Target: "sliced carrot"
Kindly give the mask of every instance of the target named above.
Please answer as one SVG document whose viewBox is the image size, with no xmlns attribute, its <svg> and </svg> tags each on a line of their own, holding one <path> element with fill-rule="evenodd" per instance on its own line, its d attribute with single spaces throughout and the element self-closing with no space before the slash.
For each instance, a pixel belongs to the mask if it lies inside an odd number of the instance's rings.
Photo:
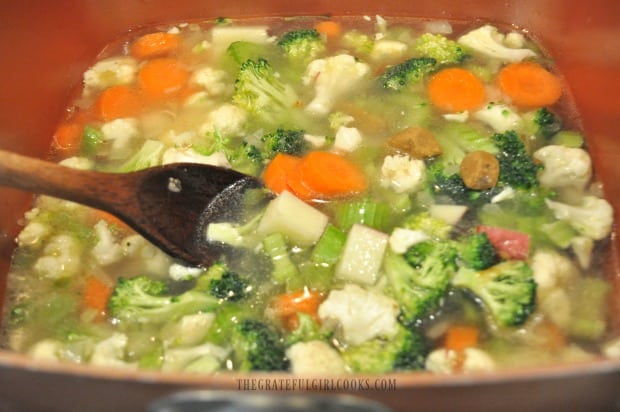
<svg viewBox="0 0 620 412">
<path fill-rule="evenodd" d="M 77 153 L 81 146 L 83 130 L 85 125 L 94 119 L 94 117 L 91 110 L 86 109 L 78 111 L 58 126 L 53 136 L 53 149 L 64 157 L 73 155 Z"/>
<path fill-rule="evenodd" d="M 74 122 L 68 121 L 61 124 L 56 130 L 53 136 L 54 148 L 64 155 L 74 155 L 80 148 L 83 129 L 84 125 Z"/>
<path fill-rule="evenodd" d="M 457 112 L 476 109 L 484 103 L 485 97 L 485 91 L 483 83 L 471 72 L 462 68 L 448 68 L 440 71 L 433 75 L 429 81 L 428 88 L 429 97 L 432 103 L 441 110 L 448 112 Z"/>
<path fill-rule="evenodd" d="M 558 77 L 557 77 L 539 64 L 534 62 L 520 62 L 509 64 L 500 70 L 497 80 L 500 90 L 509 97 L 515 105 L 526 107 L 540 107 L 554 104 L 560 97 L 562 93 L 561 83 Z"/>
<path fill-rule="evenodd" d="M 132 45 L 130 49 L 131 55 L 139 59 L 149 59 L 155 57 L 159 57 L 170 54 L 178 50 L 180 43 L 179 35 L 165 32 L 155 32 L 144 35 L 136 40 Z"/>
<path fill-rule="evenodd" d="M 478 328 L 473 326 L 455 325 L 448 329 L 444 337 L 444 348 L 452 351 L 460 352 L 468 348 L 478 346 L 480 332 Z"/>
<path fill-rule="evenodd" d="M 185 85 L 189 77 L 189 72 L 178 60 L 171 58 L 156 58 L 145 63 L 140 70 L 138 74 L 138 84 L 148 97 L 156 99 L 160 99 L 172 96 L 179 92 Z"/>
<path fill-rule="evenodd" d="M 314 320 L 318 321 L 318 308 L 323 298 L 321 294 L 315 291 L 305 289 L 300 291 L 286 293 L 276 296 L 271 302 L 270 307 L 278 318 L 289 331 L 295 330 L 299 325 L 299 320 L 298 313 L 304 313 L 310 315 Z"/>
<path fill-rule="evenodd" d="M 321 199 L 328 199 L 340 197 L 364 192 L 368 188 L 368 183 L 364 174 L 355 163 L 343 156 L 332 152 L 314 151 L 307 154 L 302 160 L 298 166 L 301 180 L 310 191 L 316 193 Z"/>
<path fill-rule="evenodd" d="M 288 174 L 286 178 L 286 188 L 297 197 L 302 200 L 306 202 L 311 202 L 323 198 L 319 194 L 309 188 L 303 180 L 300 167 L 301 161 L 300 161 L 297 166 L 292 169 Z"/>
<path fill-rule="evenodd" d="M 263 173 L 263 181 L 266 187 L 275 193 L 281 193 L 282 191 L 287 189 L 287 177 L 298 164 L 301 160 L 301 158 L 295 156 L 282 153 L 278 153 L 270 162 Z"/>
<path fill-rule="evenodd" d="M 342 31 L 342 27 L 340 23 L 332 20 L 327 20 L 319 22 L 315 25 L 315 29 L 321 34 L 325 36 L 329 39 L 333 39 L 339 37 Z"/>
<path fill-rule="evenodd" d="M 95 110 L 100 119 L 107 121 L 113 120 L 119 118 L 136 116 L 143 108 L 143 102 L 138 91 L 133 87 L 125 85 L 115 85 L 103 91 L 98 97 L 95 104 Z"/>
<path fill-rule="evenodd" d="M 100 279 L 94 276 L 89 276 L 82 291 L 82 307 L 86 309 L 91 309 L 96 311 L 103 315 L 105 313 L 108 301 L 112 291 L 112 287 Z"/>
</svg>

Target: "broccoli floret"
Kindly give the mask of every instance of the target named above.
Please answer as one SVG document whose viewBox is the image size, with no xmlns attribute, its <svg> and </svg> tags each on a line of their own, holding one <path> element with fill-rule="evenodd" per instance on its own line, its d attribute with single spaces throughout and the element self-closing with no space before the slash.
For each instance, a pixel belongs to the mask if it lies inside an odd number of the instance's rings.
<svg viewBox="0 0 620 412">
<path fill-rule="evenodd" d="M 383 373 L 402 370 L 420 370 L 424 369 L 425 360 L 429 351 L 427 342 L 423 334 L 416 328 L 410 329 L 399 325 L 399 331 L 393 338 L 387 339 L 376 338 L 355 346 L 351 346 L 345 349 L 342 353 L 342 357 L 345 362 L 354 372 L 369 373 Z"/>
<path fill-rule="evenodd" d="M 518 260 L 507 260 L 482 271 L 466 268 L 459 269 L 452 281 L 453 286 L 467 289 L 480 299 L 489 315 L 500 326 L 518 326 L 524 323 L 530 314 L 535 310 L 536 292 L 536 285 L 531 268 L 525 262 Z"/>
<path fill-rule="evenodd" d="M 233 169 L 242 173 L 250 175 L 258 175 L 263 166 L 263 156 L 261 151 L 256 146 L 244 141 L 241 144 L 236 146 L 236 150 L 227 153 L 227 158 Z"/>
<path fill-rule="evenodd" d="M 428 211 L 424 211 L 412 215 L 404 220 L 400 225 L 402 228 L 421 231 L 433 238 L 438 239 L 446 239 L 452 230 L 452 226 L 443 220 L 432 216 Z"/>
<path fill-rule="evenodd" d="M 478 270 L 484 270 L 498 263 L 499 259 L 498 253 L 493 245 L 490 241 L 486 233 L 482 232 L 467 236 L 461 239 L 458 245 L 460 259 L 466 266 Z"/>
<path fill-rule="evenodd" d="M 249 60 L 257 60 L 264 57 L 269 54 L 269 44 L 266 44 L 240 40 L 231 43 L 226 50 L 226 55 L 234 62 L 236 67 Z"/>
<path fill-rule="evenodd" d="M 415 46 L 415 50 L 423 56 L 435 59 L 438 65 L 457 64 L 461 63 L 465 59 L 466 54 L 462 46 L 455 41 L 449 39 L 445 36 L 441 34 L 423 33 L 417 40 Z"/>
<path fill-rule="evenodd" d="M 288 366 L 288 361 L 285 355 L 285 348 L 283 342 L 278 334 L 266 324 L 257 320 L 246 319 L 241 321 L 236 325 L 231 338 L 231 342 L 233 349 L 233 361 L 235 369 L 242 371 L 269 371 L 286 370 Z"/>
<path fill-rule="evenodd" d="M 325 50 L 325 41 L 318 31 L 315 29 L 300 29 L 287 32 L 282 35 L 277 42 L 277 45 L 281 47 L 290 61 L 301 64 L 306 64 L 313 60 Z"/>
<path fill-rule="evenodd" d="M 300 155 L 309 147 L 308 143 L 304 138 L 305 130 L 296 130 L 279 128 L 274 131 L 266 134 L 262 136 L 261 140 L 264 144 L 262 156 L 266 159 L 272 159 L 276 154 L 281 153 L 292 155 Z"/>
<path fill-rule="evenodd" d="M 246 110 L 258 120 L 270 125 L 281 123 L 281 119 L 290 117 L 299 99 L 293 88 L 279 79 L 269 62 L 265 59 L 260 58 L 256 60 L 247 60 L 241 64 L 235 86 L 232 99 L 234 103 Z"/>
<path fill-rule="evenodd" d="M 250 289 L 249 282 L 234 271 L 230 270 L 226 264 L 219 262 L 212 265 L 203 276 L 199 277 L 196 283 L 195 290 L 207 291 L 213 296 L 219 299 L 226 299 L 230 301 L 237 301 L 246 297 Z"/>
<path fill-rule="evenodd" d="M 438 309 L 442 299 L 447 292 L 451 276 L 456 272 L 456 250 L 450 242 L 444 241 L 423 241 L 410 247 L 404 255 L 396 254 L 392 252 L 387 253 L 383 263 L 388 282 L 388 287 L 392 296 L 401 304 L 401 320 L 407 325 L 411 325 Z"/>
<path fill-rule="evenodd" d="M 468 188 L 465 184 L 459 173 L 448 174 L 445 167 L 439 162 L 432 162 L 427 167 L 427 181 L 429 189 L 435 196 L 447 196 L 454 202 L 461 205 L 476 206 L 489 202 L 493 196 L 499 192 L 498 188 L 493 188 L 486 190 L 476 190 Z"/>
<path fill-rule="evenodd" d="M 437 63 L 436 59 L 429 57 L 419 57 L 409 59 L 401 63 L 388 68 L 379 79 L 383 87 L 388 90 L 399 91 L 407 86 L 419 82 L 423 77 L 434 69 Z"/>
<path fill-rule="evenodd" d="M 499 151 L 491 136 L 483 132 L 479 129 L 463 123 L 450 122 L 440 130 L 433 134 L 442 149 L 442 154 L 438 156 L 437 161 L 446 166 L 454 166 L 458 167 L 467 153 L 474 151 L 484 151 L 495 154 Z"/>
<path fill-rule="evenodd" d="M 522 134 L 539 137 L 547 141 L 551 139 L 556 134 L 561 130 L 562 125 L 559 117 L 549 110 L 543 107 L 526 113 L 522 115 L 521 126 L 520 130 Z"/>
<path fill-rule="evenodd" d="M 491 137 L 500 151 L 496 154 L 500 167 L 500 171 L 498 184 L 515 188 L 519 188 L 528 189 L 536 187 L 539 183 L 537 177 L 540 166 L 536 164 L 527 152 L 525 145 L 516 132 L 511 130 L 504 133 L 496 133 Z"/>
<path fill-rule="evenodd" d="M 108 306 L 111 316 L 125 322 L 138 323 L 162 323 L 179 318 L 185 315 L 205 311 L 214 310 L 218 305 L 218 299 L 204 291 L 191 289 L 178 295 L 168 294 L 168 288 L 164 282 L 143 275 L 132 278 L 119 278 L 109 299 Z"/>
</svg>

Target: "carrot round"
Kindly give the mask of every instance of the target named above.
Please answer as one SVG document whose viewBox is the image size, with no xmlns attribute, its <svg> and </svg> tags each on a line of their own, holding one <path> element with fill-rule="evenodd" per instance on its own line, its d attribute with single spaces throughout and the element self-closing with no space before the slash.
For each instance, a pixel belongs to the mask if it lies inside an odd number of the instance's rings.
<svg viewBox="0 0 620 412">
<path fill-rule="evenodd" d="M 298 166 L 301 180 L 310 191 L 316 193 L 320 198 L 327 199 L 360 193 L 366 191 L 368 184 L 366 177 L 356 164 L 343 156 L 332 152 L 314 151 L 307 154 L 302 160 Z"/>
<path fill-rule="evenodd" d="M 301 159 L 297 166 L 290 170 L 286 178 L 286 189 L 293 193 L 297 197 L 302 200 L 306 202 L 310 202 L 321 199 L 322 197 L 314 191 L 309 188 L 303 180 L 300 169 Z"/>
<path fill-rule="evenodd" d="M 444 345 L 445 349 L 452 350 L 458 352 L 468 348 L 477 346 L 479 339 L 480 330 L 476 327 L 472 326 L 454 325 L 449 328 L 446 333 L 444 339 Z"/>
<path fill-rule="evenodd" d="M 95 104 L 95 110 L 98 116 L 103 120 L 108 121 L 119 118 L 128 117 L 132 117 L 136 115 L 142 110 L 143 104 L 142 100 L 137 90 L 131 86 L 123 85 L 115 85 L 105 90 L 99 95 Z"/>
<path fill-rule="evenodd" d="M 280 193 L 288 188 L 287 183 L 287 177 L 298 164 L 301 160 L 301 158 L 295 156 L 282 153 L 278 153 L 267 166 L 263 174 L 263 181 L 266 187 L 275 193 Z"/>
<path fill-rule="evenodd" d="M 101 314 L 105 312 L 109 298 L 112 292 L 112 287 L 95 276 L 89 276 L 82 291 L 82 307 L 86 309 L 91 309 L 95 310 Z"/>
<path fill-rule="evenodd" d="M 178 60 L 171 58 L 156 58 L 145 63 L 140 70 L 138 74 L 138 83 L 141 89 L 151 98 L 160 99 L 173 95 L 181 90 L 185 85 L 189 77 L 189 72 Z"/>
<path fill-rule="evenodd" d="M 519 62 L 510 64 L 500 70 L 497 80 L 500 90 L 509 97 L 515 105 L 526 107 L 538 107 L 551 105 L 559 99 L 562 93 L 561 82 L 556 76 L 537 63 L 533 62 Z"/>
<path fill-rule="evenodd" d="M 89 108 L 84 110 L 80 110 L 74 114 L 68 119 L 61 123 L 57 128 L 53 136 L 53 146 L 54 150 L 63 155 L 68 156 L 76 154 L 79 150 L 81 146 L 83 130 L 85 125 L 90 121 L 94 120 L 95 116 Z"/>
<path fill-rule="evenodd" d="M 318 321 L 318 308 L 322 300 L 322 295 L 316 291 L 304 290 L 286 293 L 276 296 L 271 303 L 271 307 L 278 318 L 289 331 L 295 330 L 299 325 L 298 313 L 304 313 L 310 315 L 314 320 Z"/>
<path fill-rule="evenodd" d="M 319 22 L 315 25 L 315 28 L 318 32 L 326 37 L 331 39 L 336 38 L 341 34 L 342 28 L 341 24 L 335 21 L 331 20 L 327 20 Z"/>
<path fill-rule="evenodd" d="M 471 72 L 462 68 L 448 68 L 440 71 L 433 75 L 429 81 L 428 88 L 429 97 L 432 103 L 441 110 L 448 112 L 457 112 L 476 109 L 484 103 L 485 97 L 485 91 L 483 83 Z"/>
<path fill-rule="evenodd" d="M 180 43 L 179 36 L 175 34 L 164 32 L 157 32 L 144 35 L 136 40 L 132 45 L 130 50 L 131 55 L 139 59 L 147 59 L 155 57 L 160 57 L 177 51 Z"/>
</svg>

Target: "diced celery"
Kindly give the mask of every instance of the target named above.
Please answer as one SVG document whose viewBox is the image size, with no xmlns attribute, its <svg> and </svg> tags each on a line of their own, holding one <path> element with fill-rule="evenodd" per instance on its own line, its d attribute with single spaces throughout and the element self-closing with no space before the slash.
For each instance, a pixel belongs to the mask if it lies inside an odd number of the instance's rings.
<svg viewBox="0 0 620 412">
<path fill-rule="evenodd" d="M 304 202 L 289 192 L 285 191 L 267 205 L 265 212 L 258 226 L 257 232 L 261 235 L 265 236 L 274 233 L 280 233 L 294 243 L 300 246 L 309 246 L 317 242 L 328 223 L 328 217 L 318 210 Z"/>
<path fill-rule="evenodd" d="M 360 224 L 354 224 L 348 234 L 342 255 L 335 269 L 335 277 L 363 284 L 371 285 L 375 283 L 378 277 L 387 245 L 389 236 L 385 233 L 376 230 Z"/>
<path fill-rule="evenodd" d="M 561 131 L 554 135 L 552 140 L 552 144 L 560 145 L 568 147 L 577 148 L 581 148 L 584 144 L 584 140 L 583 136 L 579 133 L 574 131 Z"/>
<path fill-rule="evenodd" d="M 273 265 L 272 278 L 279 283 L 285 284 L 299 275 L 299 272 L 297 268 L 290 258 L 288 246 L 283 235 L 279 233 L 273 233 L 263 239 L 263 249 L 270 258 Z"/>
<path fill-rule="evenodd" d="M 314 263 L 330 266 L 334 264 L 338 261 L 347 237 L 345 233 L 330 223 L 326 228 L 323 234 L 313 249 L 311 257 Z"/>
<path fill-rule="evenodd" d="M 587 340 L 596 340 L 601 338 L 606 330 L 606 317 L 610 288 L 608 283 L 601 279 L 590 277 L 583 277 L 571 292 L 572 295 L 571 300 L 572 304 L 571 319 L 568 328 L 569 335 L 575 338 Z"/>
<path fill-rule="evenodd" d="M 389 224 L 391 213 L 391 209 L 388 204 L 376 202 L 368 199 L 347 202 L 336 205 L 335 210 L 335 224 L 344 231 L 349 230 L 355 224 L 361 224 L 379 230 L 387 230 Z"/>
</svg>

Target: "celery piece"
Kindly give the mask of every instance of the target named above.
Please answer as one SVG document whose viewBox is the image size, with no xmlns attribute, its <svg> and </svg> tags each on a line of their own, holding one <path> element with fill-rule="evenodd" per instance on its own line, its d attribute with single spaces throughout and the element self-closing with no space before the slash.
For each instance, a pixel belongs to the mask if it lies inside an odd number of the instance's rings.
<svg viewBox="0 0 620 412">
<path fill-rule="evenodd" d="M 554 222 L 541 225 L 542 230 L 553 244 L 563 249 L 567 248 L 571 245 L 571 241 L 579 234 L 567 221 L 559 220 Z"/>
<path fill-rule="evenodd" d="M 573 301 L 570 322 L 568 326 L 568 334 L 574 338 L 592 341 L 600 339 L 606 331 L 606 325 L 607 305 L 610 289 L 609 284 L 602 279 L 590 277 L 583 277 L 570 293 Z"/>
<path fill-rule="evenodd" d="M 391 209 L 388 204 L 376 202 L 369 199 L 362 199 L 364 200 L 352 201 L 344 203 L 340 203 L 335 206 L 335 224 L 344 231 L 348 231 L 354 224 L 361 224 L 374 229 L 382 231 L 387 230 L 390 223 Z"/>
<path fill-rule="evenodd" d="M 335 274 L 337 278 L 368 285 L 374 284 L 377 280 L 388 243 L 389 236 L 385 233 L 376 230 L 360 224 L 354 224 L 348 234 L 342 255 L 335 269 Z"/>
<path fill-rule="evenodd" d="M 274 233 L 265 237 L 262 243 L 265 253 L 269 256 L 273 265 L 272 278 L 279 283 L 287 284 L 290 281 L 298 277 L 299 273 L 298 269 L 291 259 L 285 237 L 280 233 Z"/>
<path fill-rule="evenodd" d="M 97 151 L 103 141 L 103 134 L 100 130 L 93 127 L 89 125 L 86 125 L 83 130 L 82 136 L 81 149 L 82 152 L 87 155 L 94 155 Z"/>
<path fill-rule="evenodd" d="M 312 261 L 319 264 L 330 266 L 336 263 L 338 260 L 346 240 L 346 234 L 332 224 L 328 224 L 323 234 L 313 249 L 311 256 Z"/>
<path fill-rule="evenodd" d="M 580 133 L 573 131 L 561 131 L 553 136 L 552 140 L 552 144 L 564 146 L 574 148 L 579 148 L 583 147 L 584 143 L 584 138 Z"/>
</svg>

